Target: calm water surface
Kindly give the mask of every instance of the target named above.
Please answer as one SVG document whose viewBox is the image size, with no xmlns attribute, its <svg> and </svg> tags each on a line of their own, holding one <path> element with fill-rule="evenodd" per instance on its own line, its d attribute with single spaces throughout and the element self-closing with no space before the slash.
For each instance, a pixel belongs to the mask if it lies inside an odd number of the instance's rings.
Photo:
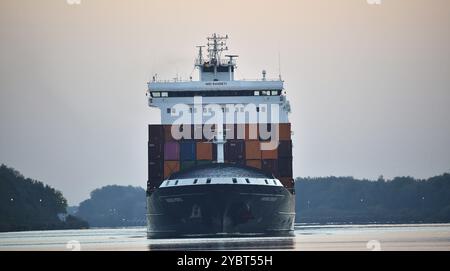
<svg viewBox="0 0 450 271">
<path fill-rule="evenodd" d="M 295 237 L 218 238 L 182 239 L 146 239 L 145 227 L 133 228 L 43 231 L 0 233 L 0 250 L 445 250 L 450 251 L 450 224 L 424 224 L 402 225 L 304 225 L 298 224 L 295 228 Z"/>
</svg>

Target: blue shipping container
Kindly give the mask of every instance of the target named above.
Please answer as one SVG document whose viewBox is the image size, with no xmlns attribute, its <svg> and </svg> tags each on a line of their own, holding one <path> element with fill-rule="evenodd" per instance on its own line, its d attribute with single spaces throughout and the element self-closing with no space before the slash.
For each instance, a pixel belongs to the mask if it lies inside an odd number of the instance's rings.
<svg viewBox="0 0 450 271">
<path fill-rule="evenodd" d="M 195 161 L 196 159 L 196 142 L 192 140 L 188 140 L 190 141 L 184 141 L 180 142 L 180 160 L 185 161 Z"/>
</svg>

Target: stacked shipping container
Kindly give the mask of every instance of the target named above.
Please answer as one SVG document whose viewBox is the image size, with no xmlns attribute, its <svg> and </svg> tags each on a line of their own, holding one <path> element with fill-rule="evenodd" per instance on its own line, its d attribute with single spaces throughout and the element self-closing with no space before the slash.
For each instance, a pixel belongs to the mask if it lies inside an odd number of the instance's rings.
<svg viewBox="0 0 450 271">
<path fill-rule="evenodd" d="M 148 190 L 151 191 L 158 187 L 164 179 L 166 179 L 172 174 L 178 171 L 187 169 L 194 166 L 216 162 L 216 147 L 214 143 L 205 139 L 185 139 L 177 140 L 171 136 L 171 125 L 149 125 L 148 160 Z M 264 141 L 259 134 L 256 124 L 246 124 L 245 129 L 245 136 L 241 134 L 240 137 L 245 139 L 236 139 L 239 132 L 236 126 L 230 128 L 228 124 L 226 128 L 226 138 L 233 138 L 227 140 L 224 146 L 224 150 L 225 162 L 245 165 L 259 169 L 279 179 L 288 190 L 293 191 L 292 154 L 291 128 L 289 123 L 285 124 L 279 124 L 279 143 L 277 148 L 273 150 L 261 150 L 261 145 Z M 201 131 L 202 126 L 191 127 L 191 135 L 194 135 L 194 128 Z M 248 132 L 257 131 L 253 135 Z"/>
</svg>

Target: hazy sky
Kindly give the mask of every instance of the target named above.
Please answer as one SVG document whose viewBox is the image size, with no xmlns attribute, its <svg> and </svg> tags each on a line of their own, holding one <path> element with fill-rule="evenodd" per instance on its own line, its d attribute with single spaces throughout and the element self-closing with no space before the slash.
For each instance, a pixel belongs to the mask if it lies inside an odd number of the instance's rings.
<svg viewBox="0 0 450 271">
<path fill-rule="evenodd" d="M 400 175 L 409 175 L 423 178 L 450 171 L 450 0 L 382 0 L 382 5 L 369 5 L 366 0 L 267 0 L 263 1 L 219 0 L 81 0 L 81 5 L 69 5 L 66 0 L 0 0 L 0 161 L 21 171 L 24 175 L 47 183 L 62 191 L 72 205 L 88 198 L 90 190 L 109 184 L 145 186 L 147 178 L 147 124 L 159 122 L 159 111 L 148 108 L 145 94 L 147 82 L 155 72 L 162 78 L 172 79 L 177 73 L 186 79 L 192 72 L 197 45 L 206 43 L 206 36 L 214 32 L 229 35 L 229 53 L 239 54 L 237 78 L 258 78 L 264 68 L 270 77 L 278 76 L 278 52 L 281 56 L 281 71 L 293 110 L 290 117 L 294 131 L 295 176 L 351 175 L 357 177 L 376 178 L 381 174 L 389 178 Z"/>
</svg>

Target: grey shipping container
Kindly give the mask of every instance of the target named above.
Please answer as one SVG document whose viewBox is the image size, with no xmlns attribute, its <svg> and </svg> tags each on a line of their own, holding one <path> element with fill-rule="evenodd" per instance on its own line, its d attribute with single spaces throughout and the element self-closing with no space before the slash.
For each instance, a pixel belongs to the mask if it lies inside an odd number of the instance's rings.
<svg viewBox="0 0 450 271">
<path fill-rule="evenodd" d="M 291 158 L 292 156 L 292 141 L 290 140 L 283 140 L 279 142 L 278 149 L 278 157 L 281 158 Z"/>
<path fill-rule="evenodd" d="M 279 176 L 278 167 L 278 160 L 276 159 L 265 159 L 267 160 L 262 160 L 262 170 L 268 174 L 277 177 Z"/>
<path fill-rule="evenodd" d="M 163 141 L 164 137 L 164 129 L 163 125 L 149 125 L 149 142 L 156 142 Z"/>
<path fill-rule="evenodd" d="M 224 151 L 225 161 L 236 162 L 240 161 L 245 160 L 245 147 L 244 140 L 230 140 L 225 143 L 224 147 Z"/>
<path fill-rule="evenodd" d="M 278 169 L 279 177 L 292 177 L 293 173 L 292 166 L 292 158 L 282 158 L 278 159 Z"/>
<path fill-rule="evenodd" d="M 165 159 L 164 158 L 164 152 L 163 143 L 162 141 L 160 142 L 149 142 L 148 145 L 148 161 L 153 160 Z"/>
<path fill-rule="evenodd" d="M 163 161 L 161 160 L 150 160 L 148 163 L 148 168 L 149 180 L 153 178 L 163 178 L 164 166 Z"/>
</svg>

